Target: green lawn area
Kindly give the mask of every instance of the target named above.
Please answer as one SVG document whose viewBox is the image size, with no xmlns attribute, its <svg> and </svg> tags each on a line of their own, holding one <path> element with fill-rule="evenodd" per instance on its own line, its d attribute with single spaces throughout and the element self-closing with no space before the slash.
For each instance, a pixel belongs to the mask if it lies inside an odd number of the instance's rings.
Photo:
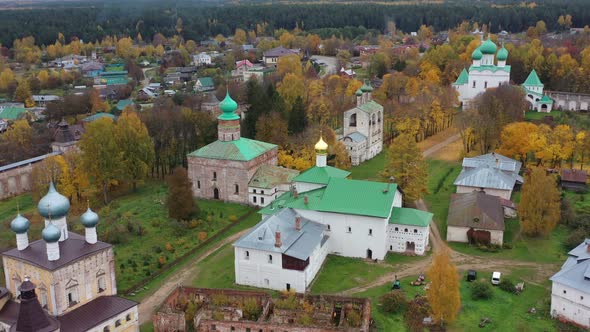
<svg viewBox="0 0 590 332">
<path fill-rule="evenodd" d="M 453 183 L 461 170 L 461 163 L 443 161 L 439 160 L 427 159 L 429 167 L 428 189 L 429 193 L 423 197 L 427 204 L 428 208 L 434 215 L 434 219 L 439 229 L 442 238 L 446 239 L 446 221 L 448 214 L 448 210 L 451 194 L 455 192 L 455 187 Z"/>
<path fill-rule="evenodd" d="M 555 119 L 553 120 L 557 120 L 561 117 L 562 113 L 561 111 L 554 111 L 547 113 L 532 111 L 527 111 L 525 114 L 525 119 L 530 121 L 531 120 L 542 120 L 547 116 L 551 116 Z"/>
<path fill-rule="evenodd" d="M 564 191 L 565 197 L 570 203 L 572 208 L 576 213 L 583 214 L 590 214 L 590 195 L 587 193 L 578 193 L 570 191 Z"/>
<path fill-rule="evenodd" d="M 360 165 L 353 167 L 349 170 L 353 179 L 361 180 L 384 181 L 385 179 L 378 175 L 384 168 L 384 166 L 387 161 L 387 152 L 382 152 L 373 158 L 360 164 Z"/>
<path fill-rule="evenodd" d="M 555 322 L 541 312 L 548 309 L 549 289 L 539 286 L 526 284 L 524 292 L 519 296 L 506 293 L 497 287 L 493 287 L 493 298 L 488 300 L 472 300 L 471 295 L 471 284 L 466 282 L 462 272 L 461 276 L 460 289 L 462 304 L 461 310 L 457 320 L 446 328 L 450 331 L 472 331 L 480 329 L 478 325 L 481 318 L 488 317 L 493 321 L 483 330 L 490 331 L 556 331 Z M 390 291 L 390 285 L 382 285 L 354 295 L 355 296 L 371 298 L 372 304 L 372 316 L 376 323 L 378 331 L 406 331 L 402 313 L 391 314 L 383 312 L 379 304 L 380 296 Z M 402 289 L 406 294 L 408 299 L 412 299 L 417 294 L 426 295 L 422 287 L 413 287 L 408 284 L 414 278 L 406 278 L 401 280 Z M 514 282 L 519 281 L 519 277 L 533 272 L 529 271 L 513 270 L 510 276 Z M 488 282 L 492 271 L 478 271 L 478 277 Z M 527 311 L 532 307 L 537 308 L 537 314 L 528 314 Z"/>
</svg>

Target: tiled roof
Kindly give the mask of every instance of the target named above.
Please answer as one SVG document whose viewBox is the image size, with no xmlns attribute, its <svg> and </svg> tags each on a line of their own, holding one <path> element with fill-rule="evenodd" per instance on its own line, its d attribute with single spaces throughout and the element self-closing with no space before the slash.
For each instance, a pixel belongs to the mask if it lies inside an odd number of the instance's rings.
<svg viewBox="0 0 590 332">
<path fill-rule="evenodd" d="M 410 225 L 413 226 L 427 227 L 430 223 L 432 219 L 433 214 L 428 212 L 411 208 L 406 208 L 394 207 L 391 214 L 389 221 L 390 224 Z"/>
<path fill-rule="evenodd" d="M 101 118 L 106 117 L 111 118 L 113 121 L 116 120 L 116 116 L 110 113 L 99 112 L 95 114 L 85 118 L 81 121 L 87 122 L 91 122 Z"/>
<path fill-rule="evenodd" d="M 293 178 L 299 174 L 299 171 L 286 168 L 278 166 L 274 166 L 265 164 L 258 168 L 254 175 L 250 181 L 249 184 L 250 187 L 264 188 L 271 188 L 275 187 L 280 184 L 286 184 L 291 183 Z"/>
<path fill-rule="evenodd" d="M 62 316 L 58 317 L 60 324 L 60 331 L 65 332 L 71 332 L 86 331 L 138 305 L 136 302 L 115 296 L 101 296 L 69 312 Z"/>
<path fill-rule="evenodd" d="M 586 294 L 590 294 L 590 239 L 586 239 L 582 243 L 568 253 L 568 258 L 562 266 L 560 271 L 551 277 L 550 280 L 556 282 L 566 285 Z"/>
<path fill-rule="evenodd" d="M 510 73 L 511 67 L 510 65 L 507 65 L 503 67 L 493 66 L 475 66 L 471 65 L 468 72 L 475 71 L 481 72 L 487 70 L 494 72 L 494 73 L 498 71 L 504 71 Z"/>
<path fill-rule="evenodd" d="M 267 152 L 277 148 L 277 145 L 241 137 L 240 139 L 231 141 L 220 141 L 218 140 L 203 147 L 189 154 L 188 157 L 196 157 L 212 159 L 243 161 L 249 161 Z"/>
<path fill-rule="evenodd" d="M 233 245 L 237 247 L 281 253 L 302 260 L 308 259 L 317 246 L 321 243 L 325 226 L 305 218 L 301 217 L 301 230 L 296 230 L 295 225 L 295 221 L 297 214 L 293 209 L 282 209 L 259 223 L 249 232 L 236 241 Z M 275 247 L 275 233 L 280 231 L 282 245 L 279 247 Z"/>
<path fill-rule="evenodd" d="M 544 86 L 540 80 L 535 70 L 533 69 L 525 81 L 522 85 L 527 86 Z"/>
<path fill-rule="evenodd" d="M 457 79 L 454 83 L 456 85 L 461 85 L 466 84 L 468 83 L 468 79 L 469 77 L 467 72 L 466 69 L 463 69 L 463 70 L 460 74 Z"/>
<path fill-rule="evenodd" d="M 468 227 L 491 230 L 505 230 L 503 209 L 500 201 L 498 197 L 486 194 L 483 192 L 478 191 L 466 194 L 453 194 L 450 201 L 447 223 L 449 226 Z"/>
<path fill-rule="evenodd" d="M 318 211 L 357 215 L 362 215 L 374 217 L 385 218 L 389 217 L 397 188 L 396 184 L 368 181 L 354 180 L 335 178 L 330 178 L 326 190 L 318 207 Z"/>
<path fill-rule="evenodd" d="M 60 259 L 55 261 L 49 261 L 47 257 L 46 246 L 45 241 L 41 239 L 31 242 L 27 248 L 23 250 L 19 250 L 15 248 L 5 251 L 0 255 L 16 259 L 20 261 L 24 261 L 50 271 L 56 270 L 86 256 L 112 247 L 110 244 L 99 241 L 94 244 L 90 244 L 85 241 L 85 237 L 73 232 L 69 232 L 69 236 L 67 240 L 59 242 Z"/>
<path fill-rule="evenodd" d="M 292 180 L 295 182 L 300 182 L 322 184 L 327 184 L 330 178 L 345 178 L 350 175 L 350 172 L 333 167 L 329 166 L 321 167 L 313 166 L 313 167 L 305 171 L 297 176 Z"/>
</svg>

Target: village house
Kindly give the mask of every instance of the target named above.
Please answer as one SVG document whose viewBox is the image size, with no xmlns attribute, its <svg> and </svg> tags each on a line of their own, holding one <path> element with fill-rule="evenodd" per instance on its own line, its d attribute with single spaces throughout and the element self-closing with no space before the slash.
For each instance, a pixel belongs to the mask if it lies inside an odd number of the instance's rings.
<svg viewBox="0 0 590 332">
<path fill-rule="evenodd" d="M 202 52 L 198 54 L 192 56 L 193 58 L 192 64 L 196 66 L 201 66 L 206 65 L 204 66 L 211 65 L 211 63 L 212 59 L 210 55 L 204 52 Z"/>
<path fill-rule="evenodd" d="M 86 231 L 84 236 L 69 231 L 67 219 L 70 208 L 69 199 L 57 192 L 52 182 L 47 193 L 38 203 L 38 212 L 45 220 L 45 226 L 42 232 L 42 239 L 29 243 L 28 232 L 31 222 L 19 214 L 9 225 L 16 236 L 17 247 L 1 253 L 2 257 L 6 288 L 0 288 L 0 330 L 21 331 L 59 331 L 63 332 L 94 331 L 139 331 L 137 303 L 117 296 L 117 290 L 114 255 L 112 245 L 98 240 L 96 228 L 99 221 L 98 215 L 89 208 L 79 219 Z"/>
<path fill-rule="evenodd" d="M 342 140 L 350 156 L 352 165 L 358 165 L 363 162 L 371 159 L 381 152 L 383 148 L 383 107 L 372 99 L 372 93 L 373 89 L 369 83 L 365 82 L 365 84 L 355 92 L 357 102 L 356 107 L 344 112 L 344 127 Z"/>
<path fill-rule="evenodd" d="M 279 58 L 284 56 L 291 55 L 299 55 L 301 51 L 300 49 L 287 49 L 281 46 L 276 48 L 271 49 L 263 53 L 263 63 L 268 66 L 277 66 Z"/>
<path fill-rule="evenodd" d="M 429 224 L 432 218 L 432 213 L 402 207 L 402 194 L 396 184 L 346 179 L 348 172 L 326 165 L 328 145 L 321 139 L 316 145 L 316 165 L 293 178 L 293 189 L 280 196 L 260 211 L 263 219 L 256 227 L 234 243 L 236 283 L 246 285 L 277 290 L 294 289 L 298 292 L 304 292 L 315 277 L 327 254 L 372 259 L 383 259 L 388 251 L 422 255 L 426 252 L 429 241 Z"/>
<path fill-rule="evenodd" d="M 200 92 L 206 91 L 210 91 L 215 89 L 214 80 L 210 77 L 201 77 L 196 80 L 196 82 L 194 86 L 194 90 Z"/>
<path fill-rule="evenodd" d="M 482 191 L 473 191 L 475 192 L 464 194 L 453 194 L 451 198 L 447 220 L 447 241 L 454 242 L 492 244 L 501 246 L 503 243 L 503 234 L 505 229 L 504 216 L 504 211 L 499 197 L 489 195 Z"/>
<path fill-rule="evenodd" d="M 258 168 L 248 185 L 249 199 L 250 204 L 263 207 L 268 205 L 279 196 L 291 190 L 291 184 L 293 180 L 299 173 L 299 171 L 285 168 L 283 167 L 264 164 Z"/>
<path fill-rule="evenodd" d="M 550 279 L 552 281 L 551 298 L 551 316 L 560 320 L 573 323 L 586 329 L 590 328 L 590 239 L 586 239 L 582 243 L 568 253 L 568 258 L 562 266 L 560 271 L 553 275 Z"/>
<path fill-rule="evenodd" d="M 102 63 L 95 61 L 90 61 L 85 63 L 80 66 L 80 70 L 83 76 L 93 78 L 99 76 L 104 70 L 104 66 Z"/>
<path fill-rule="evenodd" d="M 487 194 L 500 197 L 509 200 L 515 187 L 523 184 L 523 179 L 519 174 L 522 163 L 515 160 L 493 152 L 491 153 L 470 158 L 464 158 L 462 163 L 463 169 L 453 184 L 457 186 L 456 193 L 470 193 L 476 190 L 484 190 Z"/>
<path fill-rule="evenodd" d="M 587 173 L 585 170 L 569 169 L 562 169 L 561 172 L 560 183 L 562 188 L 567 190 L 580 191 L 585 191 L 587 188 Z"/>
</svg>

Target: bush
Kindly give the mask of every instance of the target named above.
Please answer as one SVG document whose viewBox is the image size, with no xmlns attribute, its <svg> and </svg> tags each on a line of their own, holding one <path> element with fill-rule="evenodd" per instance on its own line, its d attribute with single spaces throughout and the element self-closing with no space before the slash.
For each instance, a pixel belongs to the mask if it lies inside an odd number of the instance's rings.
<svg viewBox="0 0 590 332">
<path fill-rule="evenodd" d="M 346 320 L 347 322 L 350 327 L 359 327 L 361 324 L 361 317 L 359 313 L 355 310 L 349 310 L 346 315 Z"/>
<path fill-rule="evenodd" d="M 243 313 L 244 318 L 251 321 L 257 321 L 259 317 L 262 312 L 262 308 L 254 298 L 247 298 L 243 303 L 242 307 Z"/>
<path fill-rule="evenodd" d="M 229 221 L 232 222 L 232 223 L 237 221 L 238 219 L 239 218 L 235 215 L 230 215 L 229 217 Z"/>
<path fill-rule="evenodd" d="M 471 290 L 471 296 L 473 300 L 478 300 L 482 299 L 484 300 L 489 299 L 493 297 L 493 291 L 491 285 L 486 282 L 480 281 L 476 281 L 472 283 Z"/>
<path fill-rule="evenodd" d="M 590 231 L 582 227 L 579 227 L 572 231 L 568 237 L 565 241 L 564 245 L 568 251 L 576 247 L 581 243 L 587 238 L 590 237 Z"/>
<path fill-rule="evenodd" d="M 498 287 L 504 291 L 511 293 L 514 293 L 515 289 L 515 285 L 514 284 L 511 280 L 507 278 L 503 278 L 499 284 Z"/>
<path fill-rule="evenodd" d="M 313 324 L 313 320 L 311 316 L 308 314 L 304 314 L 300 316 L 298 320 L 298 324 L 304 326 L 310 326 Z"/>
<path fill-rule="evenodd" d="M 389 313 L 395 313 L 402 312 L 407 307 L 407 303 L 406 296 L 404 292 L 400 290 L 394 290 L 390 292 L 385 294 L 380 297 L 380 301 L 383 311 Z"/>
<path fill-rule="evenodd" d="M 429 316 L 430 312 L 430 307 L 427 300 L 425 296 L 418 296 L 413 300 L 409 301 L 406 311 L 404 315 L 404 321 L 406 328 L 410 331 L 424 331 L 423 319 Z"/>
</svg>

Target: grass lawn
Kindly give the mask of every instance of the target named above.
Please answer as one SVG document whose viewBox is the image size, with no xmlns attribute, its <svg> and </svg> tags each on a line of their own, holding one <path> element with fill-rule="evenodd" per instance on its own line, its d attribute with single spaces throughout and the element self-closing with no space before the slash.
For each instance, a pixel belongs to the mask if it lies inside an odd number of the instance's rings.
<svg viewBox="0 0 590 332">
<path fill-rule="evenodd" d="M 386 180 L 378 174 L 383 170 L 385 165 L 387 161 L 387 153 L 384 151 L 379 154 L 373 158 L 360 164 L 360 165 L 353 167 L 349 170 L 353 179 L 362 180 L 381 181 Z"/>
<path fill-rule="evenodd" d="M 583 214 L 590 214 L 590 195 L 587 193 L 578 193 L 571 191 L 564 191 L 566 199 L 570 202 L 572 208 L 576 213 Z"/>
<path fill-rule="evenodd" d="M 380 264 L 370 263 L 363 260 L 359 259 L 329 255 L 326 259 L 322 268 L 313 283 L 311 290 L 312 294 L 334 293 L 360 286 L 373 281 L 386 273 L 394 271 L 393 266 Z"/>
<path fill-rule="evenodd" d="M 527 111 L 525 114 L 525 119 L 530 121 L 531 120 L 542 120 L 547 116 L 551 116 L 555 119 L 553 120 L 557 120 L 561 117 L 562 113 L 561 111 L 554 111 L 547 113 L 532 111 Z"/>
<path fill-rule="evenodd" d="M 556 330 L 554 321 L 540 313 L 543 309 L 548 310 L 549 290 L 543 287 L 529 284 L 525 284 L 525 290 L 520 296 L 509 294 L 493 286 L 493 298 L 489 300 L 472 300 L 471 295 L 471 284 L 465 281 L 463 272 L 461 276 L 460 289 L 462 305 L 460 313 L 457 320 L 446 328 L 450 331 L 473 331 L 479 329 L 478 325 L 482 317 L 489 317 L 493 322 L 487 325 L 485 330 L 498 331 L 549 331 Z M 402 313 L 391 314 L 383 312 L 379 304 L 380 296 L 390 291 L 390 285 L 382 285 L 354 295 L 355 296 L 371 298 L 372 304 L 372 316 L 376 323 L 378 331 L 406 331 Z M 402 289 L 406 294 L 408 299 L 412 299 L 417 294 L 426 295 L 422 287 L 413 287 L 408 284 L 414 278 L 405 278 L 401 280 Z M 530 271 L 513 270 L 510 276 L 513 281 L 517 282 L 520 275 L 531 273 Z M 492 271 L 478 271 L 481 278 L 488 282 Z M 537 314 L 528 314 L 527 311 L 534 306 L 537 310 Z"/>
<path fill-rule="evenodd" d="M 428 189 L 429 193 L 423 197 L 429 209 L 434 215 L 434 219 L 439 229 L 442 238 L 446 239 L 446 221 L 448 214 L 448 210 L 451 194 L 455 192 L 455 187 L 453 183 L 461 170 L 461 163 L 429 159 L 427 159 L 429 167 Z"/>
</svg>

